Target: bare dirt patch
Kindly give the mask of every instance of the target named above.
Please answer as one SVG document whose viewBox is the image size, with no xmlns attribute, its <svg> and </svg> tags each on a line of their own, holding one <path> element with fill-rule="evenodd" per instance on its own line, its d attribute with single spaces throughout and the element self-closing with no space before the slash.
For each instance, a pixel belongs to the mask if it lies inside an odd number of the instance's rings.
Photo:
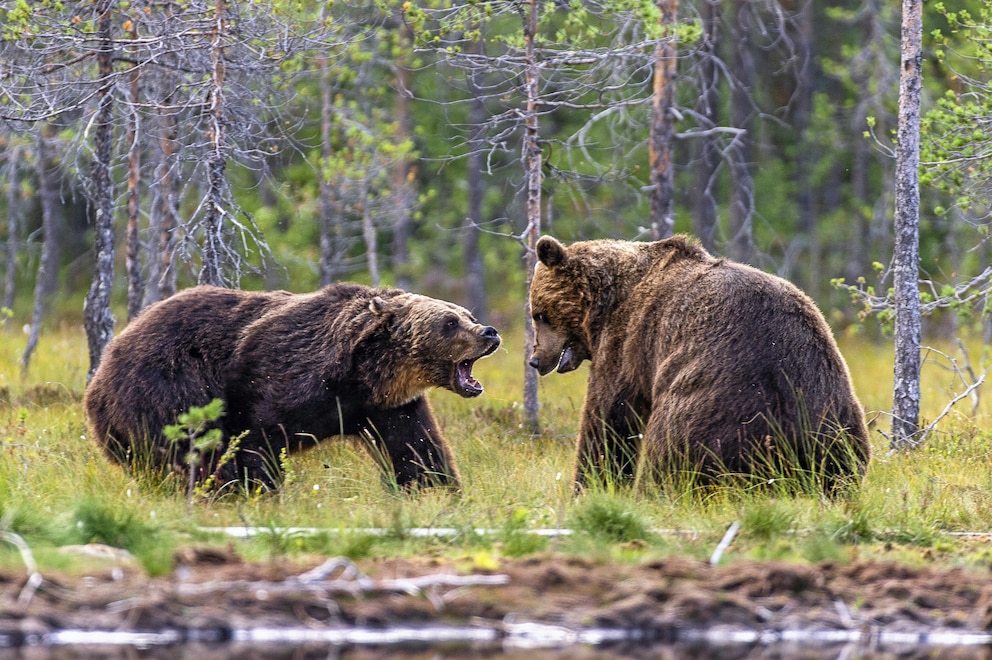
<svg viewBox="0 0 992 660">
<path fill-rule="evenodd" d="M 884 562 L 825 563 L 810 565 L 769 562 L 737 562 L 715 568 L 698 561 L 676 557 L 637 564 L 606 564 L 576 557 L 540 556 L 502 561 L 496 570 L 480 571 L 447 559 L 388 559 L 339 564 L 328 572 L 305 573 L 321 567 L 321 561 L 248 563 L 229 551 L 184 549 L 177 568 L 170 576 L 151 578 L 135 567 L 110 566 L 81 577 L 45 575 L 42 584 L 32 589 L 25 572 L 0 572 L 0 649 L 26 646 L 50 631 L 67 630 L 157 631 L 170 628 L 210 639 L 228 640 L 234 630 L 262 627 L 323 629 L 347 626 L 382 626 L 439 624 L 499 626 L 508 621 L 538 622 L 577 629 L 595 627 L 638 629 L 656 644 L 674 642 L 685 629 L 716 629 L 751 631 L 830 630 L 919 634 L 921 639 L 936 632 L 986 632 L 992 625 L 992 575 L 978 570 L 915 568 Z M 506 576 L 505 584 L 461 585 L 445 577 Z M 611 655 L 648 655 L 647 647 L 613 650 Z M 955 657 L 989 657 L 986 647 Z M 747 645 L 727 657 L 745 657 Z"/>
</svg>

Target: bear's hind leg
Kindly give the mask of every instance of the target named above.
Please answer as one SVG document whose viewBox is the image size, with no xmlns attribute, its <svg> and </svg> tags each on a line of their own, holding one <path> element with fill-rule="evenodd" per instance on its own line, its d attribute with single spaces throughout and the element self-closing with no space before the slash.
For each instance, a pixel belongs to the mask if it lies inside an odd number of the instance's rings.
<svg viewBox="0 0 992 660">
<path fill-rule="evenodd" d="M 368 425 L 363 434 L 373 456 L 380 464 L 387 479 L 395 478 L 396 485 L 405 489 L 415 486 L 460 488 L 460 480 L 456 470 L 452 453 L 446 441 L 440 433 L 436 420 L 425 397 L 421 397 L 398 408 L 371 412 L 368 416 Z"/>
</svg>

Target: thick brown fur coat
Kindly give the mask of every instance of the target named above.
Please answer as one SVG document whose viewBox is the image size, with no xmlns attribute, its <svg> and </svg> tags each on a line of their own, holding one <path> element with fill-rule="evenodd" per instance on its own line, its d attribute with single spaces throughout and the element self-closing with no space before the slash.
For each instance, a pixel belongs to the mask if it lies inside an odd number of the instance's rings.
<svg viewBox="0 0 992 660">
<path fill-rule="evenodd" d="M 795 479 L 831 490 L 860 482 L 869 459 L 869 440 L 863 411 L 854 392 L 849 372 L 823 316 L 812 301 L 790 282 L 745 265 L 713 257 L 691 239 L 680 236 L 651 243 L 604 240 L 581 242 L 566 247 L 551 237 L 542 237 L 537 246 L 539 260 L 529 297 L 536 330 L 536 345 L 530 363 L 542 373 L 570 371 L 590 359 L 590 375 L 578 441 L 576 483 L 622 481 L 649 474 L 662 481 L 674 474 L 690 474 L 704 482 L 728 476 Z"/>
<path fill-rule="evenodd" d="M 114 461 L 185 470 L 187 446 L 175 447 L 162 434 L 164 426 L 176 423 L 179 413 L 221 397 L 227 411 L 219 422 L 225 446 L 204 459 L 201 475 L 217 474 L 221 481 L 256 481 L 272 487 L 281 479 L 280 450 L 299 451 L 337 434 L 362 436 L 398 485 L 460 485 L 453 458 L 424 395 L 430 387 L 443 387 L 466 397 L 479 395 L 483 388 L 471 373 L 473 362 L 496 349 L 501 340 L 494 327 L 479 325 L 467 310 L 450 303 L 394 289 L 375 289 L 355 284 L 337 284 L 307 295 L 284 292 L 249 292 L 204 286 L 192 288 L 144 310 L 108 347 L 86 392 L 85 407 L 95 438 Z M 217 460 L 230 439 L 245 433 L 233 461 L 219 467 Z"/>
</svg>

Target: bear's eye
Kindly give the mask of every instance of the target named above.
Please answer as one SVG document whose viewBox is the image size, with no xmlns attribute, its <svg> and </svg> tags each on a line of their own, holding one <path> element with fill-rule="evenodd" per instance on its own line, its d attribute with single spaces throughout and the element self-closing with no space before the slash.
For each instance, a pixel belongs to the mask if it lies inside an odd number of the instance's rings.
<svg viewBox="0 0 992 660">
<path fill-rule="evenodd" d="M 548 318 L 546 314 L 542 312 L 538 312 L 533 315 L 533 321 L 544 324 L 548 324 Z"/>
<path fill-rule="evenodd" d="M 448 333 L 452 333 L 458 329 L 459 325 L 459 320 L 455 317 L 448 317 L 443 324 L 444 331 Z"/>
</svg>

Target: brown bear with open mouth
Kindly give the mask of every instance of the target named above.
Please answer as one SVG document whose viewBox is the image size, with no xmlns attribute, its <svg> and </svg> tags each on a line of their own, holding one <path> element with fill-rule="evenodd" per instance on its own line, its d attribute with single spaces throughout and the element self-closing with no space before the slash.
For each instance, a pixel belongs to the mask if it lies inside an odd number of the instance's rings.
<svg viewBox="0 0 992 660">
<path fill-rule="evenodd" d="M 223 432 L 223 447 L 203 458 L 200 475 L 216 475 L 220 482 L 259 483 L 274 488 L 281 480 L 280 452 L 304 450 L 333 435 L 360 436 L 382 464 L 386 477 L 402 487 L 436 485 L 457 488 L 461 486 L 451 451 L 440 430 L 424 393 L 432 387 L 445 388 L 464 397 L 478 397 L 484 388 L 472 374 L 474 362 L 496 350 L 501 340 L 495 328 L 479 324 L 467 309 L 444 301 L 399 290 L 341 283 L 307 294 L 241 291 L 207 286 L 194 287 L 144 310 L 107 348 L 85 395 L 85 408 L 96 439 L 114 461 L 185 471 L 188 446 L 176 447 L 165 438 L 162 429 L 191 407 L 205 405 L 215 398 L 224 399 L 225 413 L 216 426 Z M 242 435 L 232 461 L 217 465 L 229 441 Z"/>
<path fill-rule="evenodd" d="M 649 243 L 612 240 L 581 241 L 567 247 L 547 235 L 536 244 L 539 261 L 530 290 L 530 307 L 536 330 L 536 344 L 529 363 L 542 374 L 571 371 L 590 360 L 588 389 L 579 432 L 575 485 L 625 483 L 651 474 L 659 483 L 679 474 L 707 484 L 733 477 L 834 491 L 862 482 L 870 452 L 867 427 L 846 366 L 824 318 L 811 299 L 787 281 L 748 266 L 710 256 L 700 245 L 684 236 Z"/>
</svg>

